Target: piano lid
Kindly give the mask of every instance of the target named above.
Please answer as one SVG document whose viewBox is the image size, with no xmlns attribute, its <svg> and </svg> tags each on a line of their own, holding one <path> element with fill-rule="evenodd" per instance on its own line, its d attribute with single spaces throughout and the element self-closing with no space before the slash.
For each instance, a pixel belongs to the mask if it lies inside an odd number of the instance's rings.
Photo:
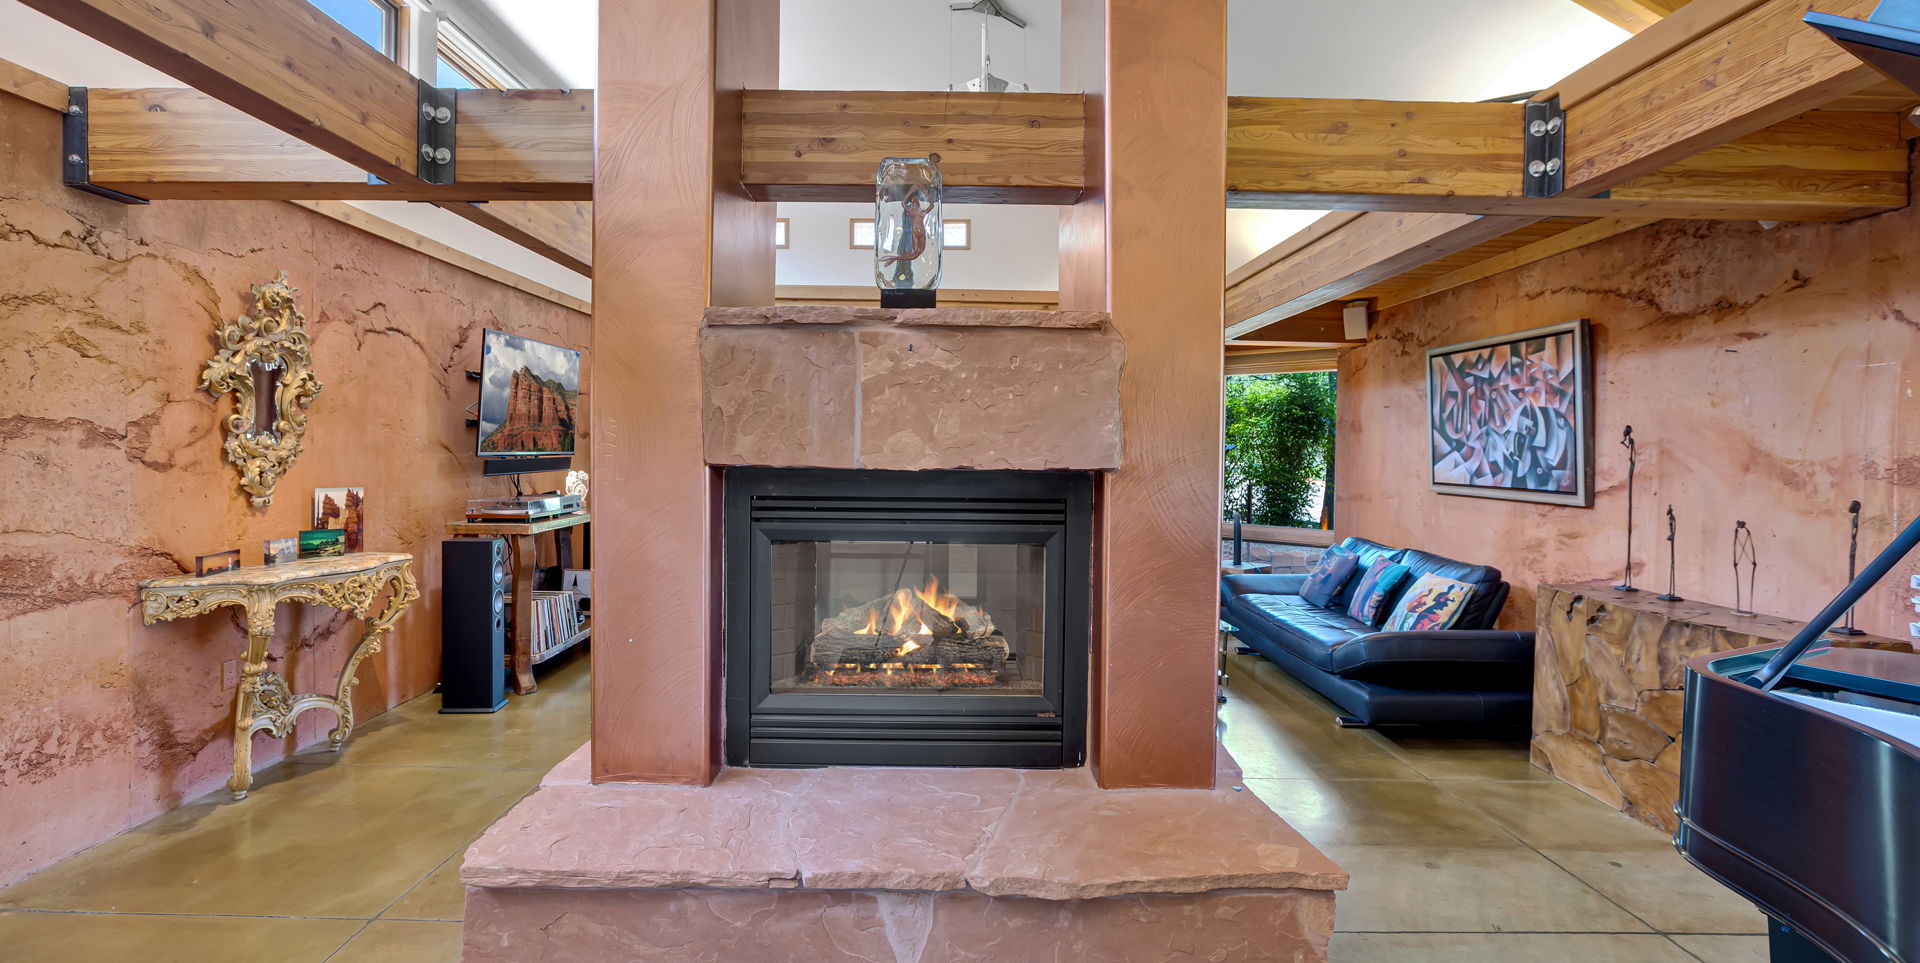
<svg viewBox="0 0 1920 963">
<path fill-rule="evenodd" d="M 1790 667 L 1807 655 L 1848 609 L 1878 583 L 1911 551 L 1920 543 L 1920 517 L 1916 517 L 1879 553 L 1866 565 L 1850 583 L 1757 671 L 1745 678 L 1747 684 L 1769 692 L 1785 678 Z"/>
</svg>

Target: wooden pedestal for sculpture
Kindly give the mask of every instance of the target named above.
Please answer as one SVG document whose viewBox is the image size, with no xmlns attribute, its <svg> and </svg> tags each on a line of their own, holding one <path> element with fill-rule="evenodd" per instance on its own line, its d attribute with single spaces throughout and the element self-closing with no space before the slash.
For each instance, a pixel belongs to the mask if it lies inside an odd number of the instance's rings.
<svg viewBox="0 0 1920 963">
<path fill-rule="evenodd" d="M 1698 655 L 1789 640 L 1805 623 L 1770 615 L 1742 616 L 1723 606 L 1688 600 L 1663 603 L 1650 590 L 1623 594 L 1602 581 L 1539 587 L 1531 755 L 1533 764 L 1640 821 L 1671 833 L 1676 827 L 1673 811 L 1678 795 L 1685 661 Z M 1863 634 L 1831 640 L 1833 645 L 1911 650 L 1910 643 Z"/>
</svg>

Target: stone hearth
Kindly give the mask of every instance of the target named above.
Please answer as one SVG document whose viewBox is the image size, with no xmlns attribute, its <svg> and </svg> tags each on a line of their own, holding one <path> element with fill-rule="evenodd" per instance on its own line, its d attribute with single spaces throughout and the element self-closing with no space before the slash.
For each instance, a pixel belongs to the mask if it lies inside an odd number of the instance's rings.
<svg viewBox="0 0 1920 963">
<path fill-rule="evenodd" d="M 1140 950 L 1210 960 L 1324 960 L 1333 922 L 1334 892 L 1346 887 L 1347 875 L 1239 785 L 1239 772 L 1223 751 L 1216 790 L 1100 790 L 1086 770 L 924 769 L 727 769 L 710 788 L 590 783 L 584 746 L 468 850 L 461 875 L 468 894 L 464 959 L 794 960 L 857 959 L 907 962 L 1139 958 Z"/>
<path fill-rule="evenodd" d="M 708 309 L 701 335 L 704 447 L 707 464 L 911 470 L 937 469 L 1112 470 L 1121 464 L 1120 374 L 1126 351 L 1103 312 L 1007 310 L 978 308 L 890 309 L 796 305 Z"/>
</svg>

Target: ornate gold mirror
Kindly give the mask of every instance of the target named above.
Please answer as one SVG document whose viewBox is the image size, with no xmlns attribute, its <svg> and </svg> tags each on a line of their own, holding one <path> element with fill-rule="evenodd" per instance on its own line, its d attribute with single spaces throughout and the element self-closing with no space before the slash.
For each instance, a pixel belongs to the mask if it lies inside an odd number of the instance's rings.
<svg viewBox="0 0 1920 963">
<path fill-rule="evenodd" d="M 270 506 L 277 481 L 301 453 L 308 409 L 323 386 L 312 373 L 310 340 L 304 328 L 304 317 L 295 307 L 286 272 L 282 271 L 269 283 L 250 287 L 255 301 L 254 313 L 219 325 L 215 333 L 222 348 L 203 371 L 202 387 L 215 395 L 232 393 L 235 411 L 226 418 L 226 455 L 241 475 L 241 484 L 255 507 Z"/>
</svg>

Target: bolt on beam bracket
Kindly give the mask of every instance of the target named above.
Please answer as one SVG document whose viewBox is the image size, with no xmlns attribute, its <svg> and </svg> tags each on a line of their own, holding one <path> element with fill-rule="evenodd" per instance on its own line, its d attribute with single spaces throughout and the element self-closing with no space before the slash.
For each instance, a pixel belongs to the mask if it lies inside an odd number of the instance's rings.
<svg viewBox="0 0 1920 963">
<path fill-rule="evenodd" d="M 1525 103 L 1523 109 L 1523 197 L 1554 197 L 1564 189 L 1565 150 L 1565 116 L 1557 96 L 1546 101 Z"/>
<path fill-rule="evenodd" d="M 65 186 L 127 204 L 148 204 L 148 200 L 92 184 L 90 177 L 89 117 L 88 87 L 69 87 L 69 103 L 63 114 L 62 147 L 62 179 Z"/>
<path fill-rule="evenodd" d="M 417 137 L 418 153 L 417 172 L 422 181 L 437 185 L 452 185 L 455 181 L 455 158 L 457 113 L 456 92 L 453 88 L 437 88 L 420 79 L 418 85 L 418 102 Z"/>
</svg>

